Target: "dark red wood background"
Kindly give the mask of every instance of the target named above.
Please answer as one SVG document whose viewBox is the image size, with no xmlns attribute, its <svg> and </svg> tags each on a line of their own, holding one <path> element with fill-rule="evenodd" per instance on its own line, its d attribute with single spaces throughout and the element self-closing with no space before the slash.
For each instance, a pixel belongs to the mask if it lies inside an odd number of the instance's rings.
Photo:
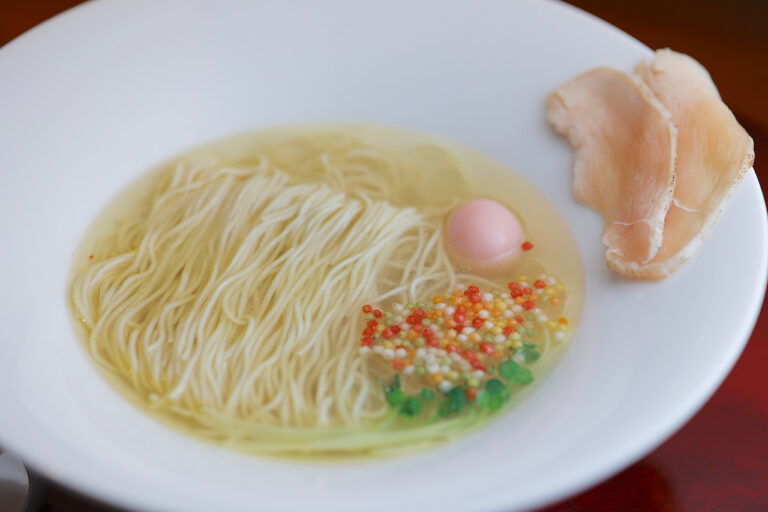
<svg viewBox="0 0 768 512">
<path fill-rule="evenodd" d="M 748 512 L 768 511 L 768 309 L 764 304 L 759 321 L 742 356 L 722 386 L 699 413 L 675 435 L 653 452 L 623 472 L 596 487 L 540 512 L 601 511 L 660 511 L 681 512 L 731 511 Z M 755 139 L 757 159 L 755 167 L 763 186 L 768 182 L 768 166 L 761 157 L 768 158 L 768 24 L 768 1 L 754 0 L 713 1 L 709 0 L 637 0 L 618 2 L 610 0 L 571 0 L 574 4 L 614 24 L 653 48 L 668 47 L 693 55 L 709 69 L 725 100 Z M 47 18 L 81 2 L 77 0 L 4 0 L 0 9 L 0 46 Z M 56 487 L 49 490 L 43 509 L 47 512 L 102 512 L 109 509 Z"/>
</svg>

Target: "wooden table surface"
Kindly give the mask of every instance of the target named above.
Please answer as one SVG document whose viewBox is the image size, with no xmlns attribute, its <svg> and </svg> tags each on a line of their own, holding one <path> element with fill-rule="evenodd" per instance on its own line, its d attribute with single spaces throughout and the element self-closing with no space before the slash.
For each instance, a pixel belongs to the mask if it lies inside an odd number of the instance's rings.
<svg viewBox="0 0 768 512">
<path fill-rule="evenodd" d="M 768 511 L 768 312 L 764 303 L 758 323 L 744 352 L 731 373 L 709 402 L 675 435 L 650 454 L 618 475 L 579 495 L 539 512 L 605 511 L 660 511 L 681 512 L 731 511 L 748 512 Z M 709 69 L 725 100 L 754 138 L 757 157 L 755 168 L 762 183 L 768 183 L 768 164 L 763 165 L 761 156 L 768 155 L 768 94 L 765 87 L 768 82 L 768 2 L 755 0 L 714 1 L 710 0 L 650 0 L 618 2 L 610 0 L 572 0 L 574 4 L 614 24 L 653 48 L 668 47 L 693 55 Z M 0 46 L 33 26 L 80 2 L 76 0 L 5 0 L 0 7 Z M 62 489 L 50 488 L 43 508 L 44 512 L 102 512 L 110 509 Z"/>
</svg>

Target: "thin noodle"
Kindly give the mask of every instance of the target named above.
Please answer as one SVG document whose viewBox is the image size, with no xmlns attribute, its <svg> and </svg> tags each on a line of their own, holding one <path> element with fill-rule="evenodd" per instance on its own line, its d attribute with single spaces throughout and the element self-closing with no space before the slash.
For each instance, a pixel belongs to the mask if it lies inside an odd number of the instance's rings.
<svg viewBox="0 0 768 512">
<path fill-rule="evenodd" d="M 367 363 L 358 355 L 361 303 L 415 302 L 431 293 L 444 293 L 462 283 L 498 288 L 493 281 L 455 272 L 441 242 L 443 218 L 466 196 L 431 200 L 431 190 L 414 190 L 408 179 L 418 172 L 404 164 L 404 160 L 376 148 L 362 147 L 344 136 L 322 142 L 300 137 L 265 148 L 251 166 L 177 163 L 160 175 L 145 209 L 126 218 L 94 247 L 95 260 L 74 279 L 70 295 L 74 310 L 88 332 L 86 348 L 98 366 L 123 380 L 149 408 L 186 423 L 200 436 L 264 453 L 298 453 L 397 450 L 399 446 L 431 443 L 477 424 L 477 413 L 405 429 L 387 429 L 395 420 Z M 466 172 L 452 155 L 443 152 L 445 178 L 465 184 Z"/>
</svg>

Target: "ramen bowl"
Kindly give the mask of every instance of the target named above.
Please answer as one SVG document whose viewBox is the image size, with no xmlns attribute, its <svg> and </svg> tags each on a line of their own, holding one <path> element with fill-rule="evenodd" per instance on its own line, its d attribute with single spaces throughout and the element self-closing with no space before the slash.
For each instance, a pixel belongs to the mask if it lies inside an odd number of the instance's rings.
<svg viewBox="0 0 768 512">
<path fill-rule="evenodd" d="M 0 49 L 0 170 L 0 228 L 4 249 L 0 257 L 3 291 L 0 295 L 0 444 L 50 479 L 108 503 L 139 510 L 392 510 L 520 510 L 542 505 L 592 485 L 643 456 L 679 428 L 714 391 L 737 359 L 755 322 L 766 280 L 766 211 L 756 176 L 750 171 L 699 255 L 672 278 L 657 282 L 634 282 L 618 278 L 605 268 L 600 216 L 572 199 L 570 148 L 548 127 L 543 110 L 546 93 L 579 72 L 601 64 L 628 71 L 651 50 L 616 29 L 571 7 L 546 1 L 449 3 L 392 1 L 373 5 L 351 1 L 273 3 L 241 1 L 221 3 L 171 1 L 148 4 L 113 0 L 83 4 L 43 24 Z M 375 122 L 438 135 L 480 150 L 520 173 L 548 198 L 568 224 L 582 257 L 586 287 L 582 317 L 570 347 L 553 373 L 518 406 L 475 433 L 430 450 L 392 458 L 346 462 L 308 462 L 263 458 L 218 448 L 161 425 L 126 401 L 99 375 L 78 343 L 66 301 L 71 259 L 87 225 L 112 196 L 146 170 L 189 147 L 230 134 L 276 125 L 330 121 Z"/>
</svg>

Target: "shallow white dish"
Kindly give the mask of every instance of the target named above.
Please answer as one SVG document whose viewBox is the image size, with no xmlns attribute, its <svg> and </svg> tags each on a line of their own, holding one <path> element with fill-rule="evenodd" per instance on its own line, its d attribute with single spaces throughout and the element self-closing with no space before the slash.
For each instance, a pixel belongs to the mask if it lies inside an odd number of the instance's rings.
<svg viewBox="0 0 768 512">
<path fill-rule="evenodd" d="M 40 26 L 0 50 L 0 230 L 3 246 L 0 259 L 0 444 L 20 454 L 29 465 L 57 481 L 105 501 L 141 510 L 388 510 L 512 511 L 546 504 L 599 481 L 648 452 L 687 420 L 713 392 L 739 355 L 755 321 L 766 281 L 767 235 L 765 207 L 755 175 L 750 171 L 700 255 L 673 277 L 663 282 L 641 283 L 619 280 L 605 268 L 599 237 L 601 217 L 571 199 L 570 150 L 546 125 L 543 103 L 546 92 L 578 72 L 599 64 L 629 69 L 650 50 L 614 28 L 566 5 L 535 1 L 501 2 L 386 1 L 214 2 L 105 0 L 85 4 Z M 403 458 L 342 465 L 308 464 L 270 460 L 220 450 L 162 427 L 121 398 L 97 375 L 74 337 L 65 301 L 65 283 L 72 253 L 89 221 L 116 191 L 152 165 L 190 146 L 222 135 L 273 124 L 319 120 L 352 120 L 394 124 L 452 138 L 491 154 L 525 175 L 552 200 L 571 227 L 585 263 L 587 289 L 583 318 L 572 346 L 555 372 L 520 406 L 476 434 L 428 452 Z"/>
</svg>

